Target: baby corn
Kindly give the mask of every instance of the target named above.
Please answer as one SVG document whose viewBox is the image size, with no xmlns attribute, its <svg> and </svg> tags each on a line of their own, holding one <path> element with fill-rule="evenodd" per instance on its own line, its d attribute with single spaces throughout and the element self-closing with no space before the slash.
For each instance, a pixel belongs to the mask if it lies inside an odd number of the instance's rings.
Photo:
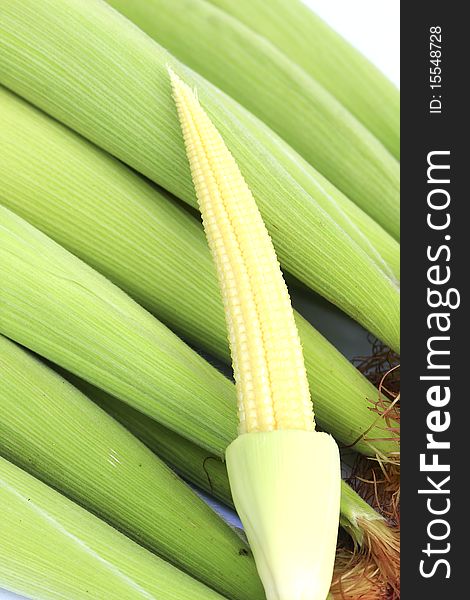
<svg viewBox="0 0 470 600">
<path fill-rule="evenodd" d="M 252 195 L 224 141 L 188 86 L 169 70 L 191 170 L 207 237 L 216 266 L 224 304 L 237 389 L 239 420 L 239 437 L 227 448 L 226 457 L 233 498 L 249 539 L 268 600 L 324 600 L 328 594 L 334 562 L 340 502 L 340 476 L 338 447 L 329 435 L 316 432 L 301 347 L 288 294 L 271 241 Z M 304 463 L 308 464 L 310 477 L 306 476 Z"/>
</svg>

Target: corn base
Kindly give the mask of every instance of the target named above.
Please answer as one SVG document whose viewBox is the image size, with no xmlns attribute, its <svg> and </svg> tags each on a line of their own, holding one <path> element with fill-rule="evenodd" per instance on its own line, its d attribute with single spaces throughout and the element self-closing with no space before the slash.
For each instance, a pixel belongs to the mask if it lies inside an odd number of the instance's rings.
<svg viewBox="0 0 470 600">
<path fill-rule="evenodd" d="M 234 502 L 245 529 L 268 600 L 326 600 L 332 577 L 338 529 L 340 498 L 340 461 L 338 448 L 332 437 L 325 433 L 291 430 L 277 430 L 268 432 L 259 432 L 240 435 L 227 449 L 226 458 L 228 471 Z"/>
</svg>

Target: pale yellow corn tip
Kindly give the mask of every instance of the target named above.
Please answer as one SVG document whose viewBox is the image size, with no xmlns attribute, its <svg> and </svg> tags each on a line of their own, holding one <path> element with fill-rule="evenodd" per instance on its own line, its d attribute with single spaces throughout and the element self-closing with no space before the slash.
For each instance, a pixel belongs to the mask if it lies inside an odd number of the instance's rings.
<svg viewBox="0 0 470 600">
<path fill-rule="evenodd" d="M 294 320 L 290 299 L 271 240 L 253 197 L 234 159 L 216 128 L 202 108 L 195 93 L 169 68 L 172 85 L 192 175 L 207 238 L 216 266 L 224 304 L 238 398 L 239 432 L 283 430 L 315 430 L 314 417 L 300 341 Z"/>
</svg>

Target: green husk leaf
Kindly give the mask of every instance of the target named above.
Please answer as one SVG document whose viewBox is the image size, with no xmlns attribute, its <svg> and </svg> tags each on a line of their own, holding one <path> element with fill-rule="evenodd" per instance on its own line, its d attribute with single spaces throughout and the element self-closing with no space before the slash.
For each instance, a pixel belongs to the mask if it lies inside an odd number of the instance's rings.
<svg viewBox="0 0 470 600">
<path fill-rule="evenodd" d="M 2 181 L 0 203 L 14 211 L 106 276 L 185 339 L 226 362 L 230 361 L 224 313 L 213 265 L 200 223 L 159 191 L 146 183 L 123 165 L 61 125 L 5 90 L 0 89 L 0 177 Z M 378 391 L 339 353 L 297 313 L 296 322 L 301 337 L 312 396 L 320 425 L 345 444 L 350 445 L 357 440 L 356 449 L 367 454 L 395 452 L 398 448 L 393 440 L 378 441 L 389 436 L 370 408 L 378 396 Z M 229 417 L 235 431 L 235 413 Z M 225 412 L 230 412 L 233 404 L 227 403 Z M 360 435 L 367 431 L 367 440 Z"/>
<path fill-rule="evenodd" d="M 221 593 L 224 597 L 242 600 L 263 598 L 262 588 L 249 549 L 232 530 L 165 465 L 137 439 L 72 385 L 29 353 L 4 337 L 0 335 L 0 454 L 102 518 L 140 544 Z"/>
<path fill-rule="evenodd" d="M 399 158 L 400 108 L 398 89 L 373 65 L 359 52 L 299 0 L 239 0 L 235 3 L 231 0 L 209 0 L 210 3 L 221 8 L 273 43 L 276 47 L 318 81 L 377 136 L 396 158 Z"/>
<path fill-rule="evenodd" d="M 313 166 L 394 236 L 399 235 L 399 164 L 374 136 L 320 84 L 269 41 L 224 11 L 203 0 L 106 0 L 113 6 L 135 23 L 177 58 L 213 83 L 253 113 L 276 132 Z M 363 85 L 356 81 L 356 86 Z"/>
<path fill-rule="evenodd" d="M 0 205 L 0 303 L 0 332 L 34 351 L 128 402 L 148 415 L 222 457 L 226 447 L 236 435 L 234 389 L 230 381 L 187 346 L 173 333 L 108 280 L 25 221 L 4 207 Z"/>
<path fill-rule="evenodd" d="M 229 507 L 234 508 L 225 464 L 220 458 L 163 426 L 154 420 L 95 386 L 68 372 L 59 369 L 60 373 L 85 395 L 118 421 L 183 478 L 195 485 Z"/>
<path fill-rule="evenodd" d="M 294 160 L 292 150 L 261 122 L 216 88 L 184 66 L 111 7 L 97 0 L 44 0 L 40 3 L 29 0 L 10 0 L 3 7 L 0 17 L 0 79 L 7 86 L 193 206 L 196 202 L 175 108 L 172 102 L 167 71 L 169 65 L 191 85 L 196 86 L 205 109 L 224 137 L 257 201 L 285 269 L 340 307 L 395 350 L 399 349 L 399 295 L 397 287 L 322 207 L 318 197 L 323 195 L 323 203 L 331 203 L 321 185 Z M 313 196 L 299 179 L 301 172 L 309 187 L 317 187 Z"/>
<path fill-rule="evenodd" d="M 124 600 L 150 599 L 169 600 L 222 600 L 221 596 L 152 554 L 57 492 L 4 459 L 0 457 L 0 508 L 2 516 L 0 520 L 0 586 L 29 597 L 44 600 Z"/>
</svg>

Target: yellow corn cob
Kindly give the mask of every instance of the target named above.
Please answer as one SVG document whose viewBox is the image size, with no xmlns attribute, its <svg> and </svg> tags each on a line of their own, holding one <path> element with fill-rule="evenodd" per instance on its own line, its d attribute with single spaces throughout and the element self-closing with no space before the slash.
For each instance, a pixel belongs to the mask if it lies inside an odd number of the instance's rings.
<svg viewBox="0 0 470 600">
<path fill-rule="evenodd" d="M 195 94 L 169 69 L 172 85 L 194 183 L 208 241 L 216 266 L 224 304 L 238 397 L 239 437 L 227 448 L 226 461 L 235 505 L 243 522 L 269 600 L 325 600 L 331 581 L 338 524 L 340 489 L 339 451 L 332 437 L 315 431 L 314 416 L 300 344 L 289 296 L 272 243 L 250 191 L 224 141 L 200 105 Z"/>
<path fill-rule="evenodd" d="M 172 80 L 190 165 L 204 223 L 204 228 L 216 265 L 222 292 L 229 334 L 233 365 L 237 387 L 240 433 L 281 429 L 314 430 L 313 412 L 300 342 L 295 323 L 287 288 L 283 279 L 271 240 L 251 193 L 241 174 L 235 161 L 227 149 L 219 133 L 194 98 L 192 91 L 172 72 Z"/>
</svg>

